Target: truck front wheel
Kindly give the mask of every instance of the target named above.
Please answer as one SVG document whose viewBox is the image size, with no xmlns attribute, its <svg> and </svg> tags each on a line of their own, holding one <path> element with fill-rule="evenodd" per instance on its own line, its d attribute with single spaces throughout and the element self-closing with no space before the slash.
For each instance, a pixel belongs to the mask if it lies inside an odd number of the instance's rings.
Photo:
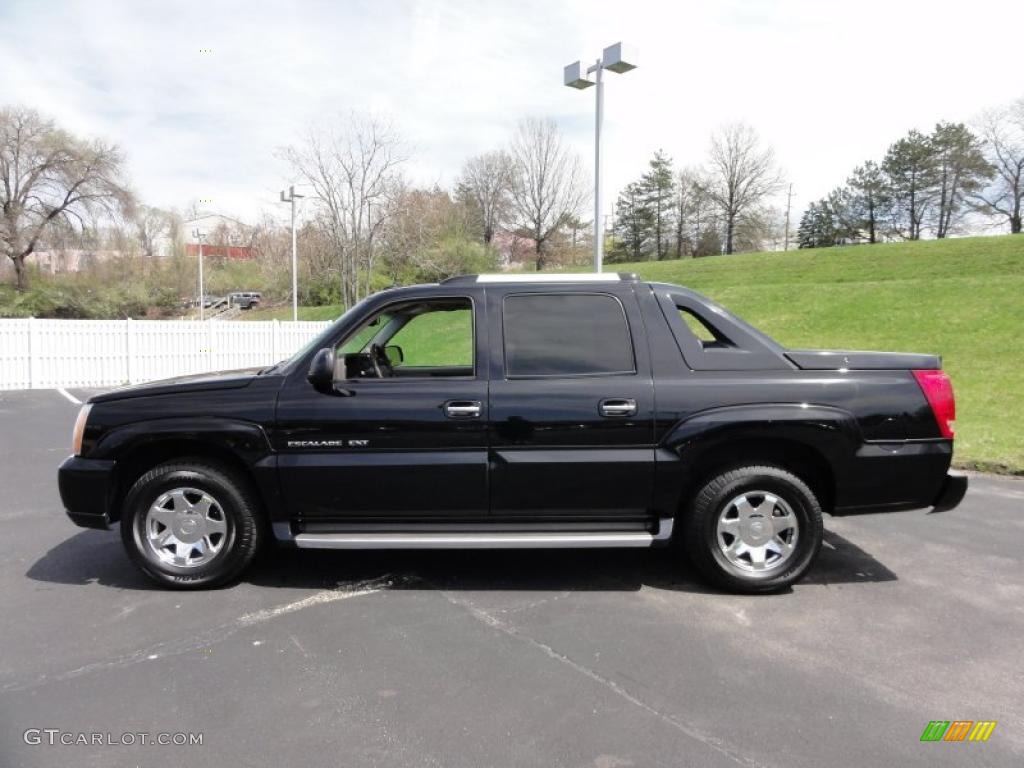
<svg viewBox="0 0 1024 768">
<path fill-rule="evenodd" d="M 126 497 L 121 518 L 122 540 L 131 559 L 150 578 L 162 585 L 180 589 L 211 587 L 223 584 L 237 577 L 252 560 L 261 542 L 258 505 L 247 482 L 229 469 L 204 459 L 187 459 L 157 466 L 137 480 Z"/>
<path fill-rule="evenodd" d="M 812 564 L 820 548 L 823 530 L 820 504 L 809 486 L 793 473 L 779 467 L 758 465 L 732 468 L 713 477 L 698 491 L 685 515 L 683 545 L 690 560 L 705 577 L 728 590 L 745 593 L 760 593 L 780 590 L 798 581 Z"/>
</svg>

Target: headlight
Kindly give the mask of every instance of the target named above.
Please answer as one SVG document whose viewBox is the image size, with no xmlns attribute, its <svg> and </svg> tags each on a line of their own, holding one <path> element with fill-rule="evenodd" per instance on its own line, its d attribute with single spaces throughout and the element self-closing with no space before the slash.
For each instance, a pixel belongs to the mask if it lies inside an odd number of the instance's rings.
<svg viewBox="0 0 1024 768">
<path fill-rule="evenodd" d="M 82 444 L 86 425 L 91 408 L 91 404 L 85 404 L 80 408 L 74 427 L 72 441 L 72 451 L 75 456 L 81 455 Z"/>
</svg>

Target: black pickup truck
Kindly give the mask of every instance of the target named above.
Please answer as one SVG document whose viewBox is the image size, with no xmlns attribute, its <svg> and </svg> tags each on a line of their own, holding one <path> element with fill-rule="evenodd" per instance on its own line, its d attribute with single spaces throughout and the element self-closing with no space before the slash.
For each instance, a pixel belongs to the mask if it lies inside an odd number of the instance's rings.
<svg viewBox="0 0 1024 768">
<path fill-rule="evenodd" d="M 158 583 L 175 587 L 213 586 L 237 578 L 268 538 L 294 547 L 343 549 L 565 547 L 648 547 L 674 543 L 705 576 L 731 591 L 766 592 L 795 583 L 810 567 L 821 547 L 823 514 L 956 506 L 966 492 L 967 478 L 950 472 L 955 398 L 938 356 L 919 354 L 787 349 L 706 298 L 680 286 L 643 282 L 629 274 L 585 275 L 476 275 L 384 291 L 358 304 L 293 357 L 270 368 L 186 377 L 125 388 L 95 396 L 82 409 L 74 429 L 74 453 L 59 469 L 59 491 L 73 522 L 104 529 L 117 520 L 131 560 Z"/>
</svg>

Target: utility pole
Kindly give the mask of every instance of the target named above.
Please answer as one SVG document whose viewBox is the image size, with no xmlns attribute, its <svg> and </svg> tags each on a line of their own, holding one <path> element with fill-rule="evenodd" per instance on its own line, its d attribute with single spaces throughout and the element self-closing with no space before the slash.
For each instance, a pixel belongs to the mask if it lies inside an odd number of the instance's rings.
<svg viewBox="0 0 1024 768">
<path fill-rule="evenodd" d="M 785 225 L 784 246 L 784 252 L 788 252 L 790 225 L 790 217 L 792 194 L 793 185 L 790 183 L 788 188 L 787 201 Z"/>
<path fill-rule="evenodd" d="M 192 233 L 198 243 L 199 249 L 198 262 L 199 260 L 199 309 L 200 321 L 204 320 L 204 310 L 205 298 L 204 285 L 203 262 L 203 241 L 206 234 L 196 227 Z"/>
<path fill-rule="evenodd" d="M 282 202 L 289 202 L 291 205 L 291 233 L 292 267 L 293 321 L 297 321 L 297 251 L 296 228 L 296 214 L 295 201 L 305 196 L 295 193 L 294 186 L 290 186 L 287 198 L 283 190 L 280 194 L 280 198 Z"/>
</svg>

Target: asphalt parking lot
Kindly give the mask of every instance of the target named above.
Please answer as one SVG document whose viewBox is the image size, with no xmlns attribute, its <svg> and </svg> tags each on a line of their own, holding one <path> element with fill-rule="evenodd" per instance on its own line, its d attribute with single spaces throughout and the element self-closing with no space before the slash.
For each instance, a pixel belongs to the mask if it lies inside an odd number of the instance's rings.
<svg viewBox="0 0 1024 768">
<path fill-rule="evenodd" d="M 5 549 L 0 568 L 0 766 L 520 766 L 631 766 L 1020 765 L 1024 752 L 1024 568 L 1024 481 L 975 475 L 965 504 L 945 514 L 915 512 L 826 520 L 826 545 L 810 578 L 785 594 L 754 597 L 729 596 L 706 589 L 672 551 L 344 553 L 315 551 L 280 552 L 263 560 L 237 585 L 213 592 L 177 593 L 155 589 L 130 565 L 115 534 L 77 529 L 62 514 L 54 471 L 67 452 L 76 407 L 55 391 L 0 392 L 0 541 Z M 203 733 L 202 745 L 27 745 L 26 729 L 53 729 L 73 734 Z M 996 720 L 998 724 L 987 743 L 920 743 L 921 733 L 930 720 Z"/>
</svg>

